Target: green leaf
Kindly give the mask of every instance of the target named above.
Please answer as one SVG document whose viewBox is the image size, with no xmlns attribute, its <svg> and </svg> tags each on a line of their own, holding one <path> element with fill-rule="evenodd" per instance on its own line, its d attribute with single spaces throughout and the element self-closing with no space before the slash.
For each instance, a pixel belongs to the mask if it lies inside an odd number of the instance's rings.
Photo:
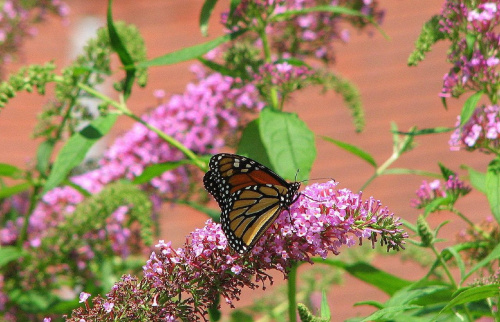
<svg viewBox="0 0 500 322">
<path fill-rule="evenodd" d="M 460 126 L 463 126 L 470 118 L 473 114 L 475 109 L 476 109 L 477 105 L 483 94 L 482 92 L 477 92 L 468 98 L 465 103 L 462 109 L 460 117 Z"/>
<path fill-rule="evenodd" d="M 472 186 L 477 190 L 485 194 L 486 194 L 486 174 L 478 171 L 470 167 L 466 166 L 469 175 L 469 179 Z"/>
<path fill-rule="evenodd" d="M 118 55 L 121 62 L 125 68 L 126 72 L 126 76 L 124 84 L 124 98 L 127 99 L 130 95 L 135 76 L 136 70 L 134 66 L 134 62 L 130 54 L 123 43 L 116 29 L 113 21 L 112 12 L 112 0 L 108 0 L 107 20 L 107 24 L 108 32 L 110 40 L 110 44 L 112 48 Z"/>
<path fill-rule="evenodd" d="M 389 168 L 391 169 L 387 169 L 382 172 L 383 175 L 409 175 L 407 174 L 417 175 L 436 178 L 442 178 L 439 174 L 422 170 L 411 169 L 401 168 Z"/>
<path fill-rule="evenodd" d="M 500 223 L 500 157 L 496 157 L 496 158 L 492 160 L 488 166 L 486 177 L 486 195 L 492 212 L 497 222 Z"/>
<path fill-rule="evenodd" d="M 208 28 L 208 22 L 211 16 L 213 10 L 217 2 L 217 0 L 205 0 L 201 11 L 199 20 L 200 28 L 201 32 L 203 36 L 207 36 Z"/>
<path fill-rule="evenodd" d="M 8 293 L 9 299 L 20 307 L 24 311 L 32 313 L 40 313 L 46 311 L 50 306 L 55 304 L 58 300 L 57 297 L 46 290 L 27 290 L 15 289 Z"/>
<path fill-rule="evenodd" d="M 465 264 L 462 258 L 459 253 L 459 250 L 463 248 L 461 247 L 455 247 L 457 246 L 461 246 L 460 244 L 449 247 L 446 248 L 441 252 L 443 257 L 447 253 L 454 257 L 458 267 L 461 275 L 459 276 L 463 277 L 465 274 Z"/>
<path fill-rule="evenodd" d="M 23 172 L 22 171 L 22 170 L 17 167 L 16 166 L 4 163 L 0 163 L 0 176 L 14 178 L 16 179 L 21 177 Z"/>
<path fill-rule="evenodd" d="M 331 313 L 330 308 L 328 302 L 327 296 L 325 290 L 322 291 L 322 296 L 320 312 L 320 317 L 326 320 L 326 321 L 330 321 L 331 319 Z"/>
<path fill-rule="evenodd" d="M 273 167 L 261 138 L 259 130 L 259 119 L 256 119 L 247 124 L 247 125 L 243 131 L 241 137 L 240 141 L 238 145 L 237 154 L 249 157 L 270 168 Z"/>
<path fill-rule="evenodd" d="M 461 280 L 460 284 L 461 284 L 471 275 L 479 269 L 487 265 L 491 265 L 490 262 L 496 260 L 500 257 L 500 244 L 498 244 L 490 253 L 489 255 L 474 266 Z"/>
<path fill-rule="evenodd" d="M 439 210 L 440 206 L 450 204 L 453 200 L 452 196 L 447 196 L 445 197 L 440 197 L 435 199 L 425 206 L 424 215 L 426 215 L 433 212 L 437 210 Z"/>
<path fill-rule="evenodd" d="M 447 310 L 448 310 L 455 306 L 463 304 L 486 299 L 492 297 L 498 297 L 500 294 L 499 287 L 496 283 L 491 285 L 486 285 L 473 287 L 466 289 L 451 300 L 440 312 L 440 314 Z"/>
<path fill-rule="evenodd" d="M 412 284 L 411 281 L 402 279 L 396 276 L 380 270 L 369 264 L 364 262 L 358 262 L 350 264 L 339 260 L 328 259 L 324 260 L 319 258 L 312 258 L 313 262 L 320 263 L 344 269 L 349 274 L 381 290 L 391 296 L 401 289 Z"/>
<path fill-rule="evenodd" d="M 449 178 L 449 177 L 455 175 L 456 173 L 439 162 L 438 164 L 440 168 L 442 175 L 443 178 L 446 182 Z"/>
<path fill-rule="evenodd" d="M 37 150 L 37 162 L 36 167 L 38 171 L 42 174 L 44 174 L 48 171 L 50 164 L 50 158 L 52 154 L 55 145 L 55 141 L 51 139 L 49 139 L 40 144 L 40 145 Z"/>
<path fill-rule="evenodd" d="M 422 281 L 418 281 L 406 287 L 401 289 L 390 298 L 384 305 L 387 307 L 410 304 L 427 305 L 447 302 L 451 296 L 453 290 L 452 286 L 439 281 L 432 281 L 424 280 Z"/>
<path fill-rule="evenodd" d="M 86 133 L 93 132 L 95 137 L 91 138 L 86 137 L 80 133 L 75 133 L 65 144 L 60 151 L 54 163 L 53 168 L 45 184 L 43 192 L 44 193 L 58 186 L 66 177 L 72 169 L 80 164 L 84 159 L 87 152 L 98 139 L 110 131 L 117 118 L 117 114 L 108 114 L 110 115 L 100 117 L 90 123 L 82 132 Z M 90 127 L 92 130 L 86 129 Z M 99 135 L 95 135 L 95 133 L 99 133 Z"/>
<path fill-rule="evenodd" d="M 9 263 L 22 257 L 26 255 L 25 251 L 14 246 L 4 246 L 0 247 L 0 268 L 4 267 L 5 266 Z"/>
<path fill-rule="evenodd" d="M 201 56 L 213 49 L 224 43 L 235 39 L 246 32 L 246 29 L 242 29 L 232 33 L 222 36 L 210 41 L 204 43 L 189 47 L 155 58 L 151 60 L 142 62 L 137 64 L 137 67 L 142 68 L 156 66 L 168 65 L 177 63 L 193 59 L 196 59 Z"/>
<path fill-rule="evenodd" d="M 376 168 L 377 166 L 376 162 L 372 156 L 368 153 L 361 149 L 355 146 L 345 142 L 340 141 L 324 136 L 319 136 L 324 140 L 330 142 L 345 150 L 346 151 L 355 155 L 367 162 L 371 165 Z"/>
<path fill-rule="evenodd" d="M 450 132 L 455 130 L 455 128 L 445 127 L 437 127 L 433 128 L 429 128 L 417 130 L 410 132 L 399 131 L 395 131 L 396 134 L 403 135 L 410 135 L 414 136 L 423 135 L 434 134 Z"/>
<path fill-rule="evenodd" d="M 259 132 L 274 170 L 285 178 L 292 179 L 297 176 L 298 180 L 303 180 L 308 178 L 314 161 L 316 157 L 316 149 L 315 145 L 314 134 L 307 126 L 296 114 L 287 113 L 279 111 L 275 111 L 269 108 L 266 108 L 260 112 L 259 121 Z"/>
<path fill-rule="evenodd" d="M 145 168 L 141 175 L 133 179 L 132 183 L 137 184 L 141 184 L 149 182 L 152 179 L 159 176 L 165 172 L 178 168 L 180 166 L 193 163 L 189 160 L 180 160 L 180 161 L 160 163 L 158 164 L 154 164 Z"/>
<path fill-rule="evenodd" d="M 8 187 L 4 187 L 0 189 L 0 199 L 12 196 L 20 193 L 29 189 L 33 186 L 33 184 L 29 182 L 25 182 L 23 183 Z"/>
<path fill-rule="evenodd" d="M 466 43 L 466 53 L 468 58 L 471 58 L 475 49 L 474 49 L 476 41 L 476 36 L 472 33 L 467 33 L 465 37 Z"/>
<path fill-rule="evenodd" d="M 397 306 L 393 306 L 385 308 L 382 309 L 375 312 L 364 319 L 361 321 L 375 321 L 379 320 L 384 321 L 389 321 L 394 319 L 399 316 L 404 312 L 409 310 L 422 308 L 421 306 L 415 305 L 401 305 Z"/>
<path fill-rule="evenodd" d="M 387 35 L 373 19 L 372 17 L 365 15 L 359 11 L 345 7 L 332 5 L 322 5 L 314 7 L 306 8 L 298 10 L 288 10 L 284 12 L 275 15 L 270 18 L 271 21 L 283 21 L 293 16 L 306 14 L 310 13 L 321 12 L 328 12 L 334 14 L 339 14 L 355 16 L 364 18 L 368 21 L 387 39 L 390 39 Z"/>
<path fill-rule="evenodd" d="M 214 71 L 226 76 L 229 76 L 234 78 L 236 77 L 240 77 L 240 73 L 238 71 L 232 70 L 223 65 L 217 63 L 213 61 L 208 60 L 202 57 L 198 57 L 197 59 L 204 65 Z"/>
</svg>

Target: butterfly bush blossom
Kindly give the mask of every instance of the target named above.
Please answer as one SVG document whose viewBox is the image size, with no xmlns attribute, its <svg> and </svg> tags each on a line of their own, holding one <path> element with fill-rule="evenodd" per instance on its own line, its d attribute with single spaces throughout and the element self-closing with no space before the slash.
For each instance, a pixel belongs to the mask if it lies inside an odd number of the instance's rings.
<svg viewBox="0 0 500 322">
<path fill-rule="evenodd" d="M 265 32 L 272 41 L 271 46 L 282 54 L 295 54 L 313 57 L 332 63 L 335 59 L 333 44 L 339 41 L 348 42 L 350 38 L 348 29 L 343 27 L 341 21 L 347 21 L 359 29 L 368 25 L 367 20 L 361 17 L 348 15 L 343 16 L 338 14 L 320 11 L 316 12 L 304 13 L 282 21 L 273 21 L 265 26 Z M 384 11 L 380 9 L 376 0 L 335 0 L 331 1 L 317 0 L 262 0 L 256 1 L 242 0 L 232 14 L 232 20 L 228 20 L 229 12 L 222 13 L 221 23 L 226 26 L 228 31 L 235 31 L 241 28 L 257 29 L 261 28 L 260 22 L 269 20 L 272 16 L 291 10 L 300 10 L 325 5 L 339 6 L 360 11 L 364 15 L 372 17 L 375 21 L 379 22 L 383 19 Z"/>
<path fill-rule="evenodd" d="M 373 245 L 378 242 L 389 249 L 398 250 L 402 248 L 408 235 L 400 228 L 402 224 L 380 201 L 373 198 L 363 200 L 361 193 L 357 194 L 345 189 L 337 190 L 337 182 L 330 182 L 308 186 L 288 211 L 283 211 L 274 224 L 250 252 L 240 255 L 230 249 L 220 225 L 208 220 L 205 227 L 192 232 L 182 248 L 174 248 L 170 242 L 161 241 L 156 245 L 157 251 L 152 253 L 144 268 L 144 276 L 140 281 L 137 277 L 126 276 L 112 288 L 105 298 L 98 296 L 93 299 L 93 307 L 87 305 L 74 311 L 70 321 L 99 319 L 104 317 L 118 319 L 125 316 L 130 319 L 157 321 L 182 319 L 193 320 L 205 317 L 208 309 L 218 297 L 222 296 L 229 305 L 233 306 L 233 301 L 238 300 L 244 286 L 254 289 L 261 286 L 265 289 L 266 282 L 272 283 L 272 278 L 266 271 L 273 269 L 281 271 L 286 276 L 289 268 L 297 261 L 311 262 L 311 257 L 318 256 L 325 258 L 329 253 L 338 254 L 343 245 L 352 246 L 367 238 Z M 104 303 L 113 303 L 112 311 L 106 312 Z"/>
<path fill-rule="evenodd" d="M 449 141 L 450 149 L 454 151 L 460 150 L 462 147 L 470 151 L 478 149 L 491 152 L 498 151 L 500 136 L 500 109 L 498 105 L 489 105 L 476 108 L 476 109 L 471 117 L 464 125 L 460 126 L 460 115 L 458 118 L 455 131 L 452 134 Z"/>
<path fill-rule="evenodd" d="M 464 196 L 470 192 L 471 188 L 464 183 L 463 181 L 459 180 L 457 175 L 455 174 L 449 176 L 448 180 L 442 185 L 440 180 L 435 180 L 429 183 L 425 179 L 419 188 L 416 192 L 418 199 L 413 199 L 410 203 L 412 207 L 419 209 L 423 208 L 429 204 L 433 201 L 439 198 L 444 198 L 449 196 L 450 198 L 449 202 L 452 204 L 456 201 L 459 196 Z"/>
<path fill-rule="evenodd" d="M 500 5 L 498 1 L 494 2 L 481 1 L 471 9 L 463 1 L 453 0 L 447 0 L 443 7 L 440 20 L 440 32 L 447 38 L 451 40 L 453 44 L 448 56 L 448 61 L 454 65 L 444 77 L 442 90 L 440 94 L 441 97 L 459 97 L 466 89 L 483 90 L 489 87 L 492 93 L 497 93 L 500 76 L 498 70 L 500 62 L 500 54 L 498 47 L 500 40 L 500 34 L 497 29 L 500 24 Z M 476 39 L 472 45 L 467 43 L 471 39 Z"/>
<path fill-rule="evenodd" d="M 244 113 L 258 111 L 264 106 L 258 98 L 258 92 L 253 85 L 240 85 L 240 80 L 216 73 L 208 74 L 196 67 L 197 82 L 189 84 L 183 94 L 172 96 L 168 102 L 159 106 L 142 119 L 175 138 L 188 148 L 200 154 L 212 153 L 226 144 L 225 139 L 234 135 L 244 121 Z M 92 193 L 97 193 L 107 184 L 122 178 L 132 179 L 141 174 L 145 167 L 157 163 L 180 160 L 184 158 L 180 152 L 170 146 L 155 134 L 139 124 L 135 124 L 132 129 L 119 138 L 115 142 L 107 151 L 98 169 L 71 178 L 71 181 Z M 78 204 L 84 199 L 83 195 L 74 188 L 67 186 L 53 189 L 45 194 L 32 213 L 29 220 L 26 248 L 36 249 L 49 229 L 54 228 L 63 221 L 65 216 L 73 212 Z M 99 231 L 90 232 L 84 237 L 94 240 L 105 239 L 111 243 L 111 249 L 118 255 L 126 258 L 130 253 L 130 238 L 132 231 L 126 226 L 127 205 L 119 208 L 109 216 L 105 228 Z M 145 188 L 151 190 L 154 200 L 158 201 L 160 196 L 186 190 L 189 181 L 186 169 L 181 167 L 152 180 Z M 17 220 L 6 220 L 0 231 L 0 245 L 14 245 L 24 224 L 24 216 L 18 216 Z M 0 220 L 13 209 L 21 215 L 27 212 L 28 197 L 15 196 L 8 204 L 2 202 L 0 209 Z M 92 247 L 83 247 L 75 251 L 76 258 L 72 258 L 80 270 L 86 269 L 89 261 L 95 257 Z M 2 292 L 0 283 L 0 306 L 7 296 Z"/>
<path fill-rule="evenodd" d="M 32 37 L 37 34 L 37 30 L 33 25 L 46 19 L 49 13 L 51 13 L 66 19 L 69 13 L 69 8 L 67 4 L 60 0 L 29 1 L 13 0 L 0 1 L 0 66 L 12 61 L 14 57 L 21 47 L 25 38 Z M 0 67 L 0 76 L 3 76 L 3 71 Z"/>
</svg>

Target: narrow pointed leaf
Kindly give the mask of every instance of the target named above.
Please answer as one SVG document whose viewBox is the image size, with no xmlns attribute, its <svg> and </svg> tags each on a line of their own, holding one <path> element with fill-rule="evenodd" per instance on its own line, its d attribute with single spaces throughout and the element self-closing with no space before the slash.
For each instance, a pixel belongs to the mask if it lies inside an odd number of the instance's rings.
<svg viewBox="0 0 500 322">
<path fill-rule="evenodd" d="M 332 320 L 331 319 L 331 313 L 330 308 L 328 302 L 327 296 L 325 290 L 322 291 L 322 296 L 320 312 L 320 317 L 328 321 Z"/>
<path fill-rule="evenodd" d="M 20 193 L 29 189 L 33 186 L 33 184 L 28 182 L 24 182 L 24 183 L 6 187 L 2 187 L 0 190 L 0 199 L 9 197 Z"/>
<path fill-rule="evenodd" d="M 468 98 L 465 103 L 462 109 L 460 117 L 460 126 L 464 125 L 470 118 L 473 114 L 474 110 L 476 109 L 477 105 L 483 94 L 482 92 L 477 92 Z"/>
<path fill-rule="evenodd" d="M 422 170 L 413 169 L 399 168 L 391 168 L 383 171 L 382 174 L 387 175 L 387 174 L 392 175 L 406 175 L 410 174 L 436 178 L 442 178 L 439 174 Z"/>
<path fill-rule="evenodd" d="M 169 162 L 154 164 L 145 168 L 141 175 L 133 179 L 132 183 L 137 184 L 141 184 L 149 182 L 152 179 L 161 175 L 165 172 L 178 168 L 180 166 L 193 163 L 189 160 L 183 160 L 175 162 Z"/>
<path fill-rule="evenodd" d="M 201 11 L 199 20 L 200 28 L 201 32 L 203 36 L 206 36 L 208 31 L 208 23 L 211 16 L 213 10 L 217 2 L 217 0 L 205 0 Z"/>
<path fill-rule="evenodd" d="M 0 176 L 14 178 L 20 178 L 23 172 L 22 171 L 22 170 L 17 167 L 16 166 L 4 163 L 0 163 Z"/>
<path fill-rule="evenodd" d="M 486 195 L 493 215 L 498 223 L 500 223 L 500 156 L 491 161 L 488 167 L 486 175 Z"/>
<path fill-rule="evenodd" d="M 216 38 L 216 39 L 200 44 L 182 49 L 144 62 L 138 63 L 137 67 L 141 68 L 146 67 L 168 65 L 177 63 L 197 58 L 205 54 L 211 50 L 226 42 L 230 41 L 236 38 L 247 31 L 243 29 L 236 32 Z"/>
<path fill-rule="evenodd" d="M 492 297 L 498 297 L 500 294 L 499 286 L 497 284 L 488 285 L 478 286 L 467 289 L 460 293 L 455 297 L 441 310 L 440 314 L 447 310 L 459 305 L 472 302 L 477 301 L 483 300 Z"/>
<path fill-rule="evenodd" d="M 334 144 L 348 152 L 362 159 L 367 162 L 371 165 L 376 168 L 377 166 L 376 162 L 372 156 L 367 152 L 363 150 L 362 149 L 348 143 L 336 140 L 325 136 L 321 136 L 322 139 L 326 141 L 330 142 Z"/>
<path fill-rule="evenodd" d="M 121 62 L 126 69 L 126 76 L 124 84 L 124 96 L 126 100 L 130 95 L 135 76 L 136 70 L 134 66 L 134 62 L 131 56 L 122 41 L 114 25 L 112 14 L 112 0 L 108 0 L 107 21 L 107 25 L 110 42 L 112 48 L 118 55 Z"/>
<path fill-rule="evenodd" d="M 374 286 L 389 295 L 393 295 L 402 288 L 407 287 L 413 283 L 412 281 L 402 279 L 396 276 L 380 270 L 369 264 L 364 262 L 360 262 L 349 264 L 339 260 L 328 259 L 324 260 L 319 258 L 312 258 L 313 262 L 320 263 L 344 269 L 349 274 L 365 282 Z"/>
<path fill-rule="evenodd" d="M 498 244 L 490 253 L 489 255 L 474 266 L 461 280 L 460 284 L 463 284 L 464 281 L 475 272 L 479 269 L 487 265 L 491 265 L 491 261 L 497 260 L 500 256 L 500 244 Z"/>
</svg>

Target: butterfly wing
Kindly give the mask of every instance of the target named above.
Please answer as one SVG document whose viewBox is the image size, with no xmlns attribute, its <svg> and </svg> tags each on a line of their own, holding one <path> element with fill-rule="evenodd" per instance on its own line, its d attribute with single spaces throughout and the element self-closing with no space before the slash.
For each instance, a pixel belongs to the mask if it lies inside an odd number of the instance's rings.
<svg viewBox="0 0 500 322">
<path fill-rule="evenodd" d="M 204 175 L 204 184 L 209 193 L 213 195 L 222 210 L 221 216 L 222 228 L 227 238 L 229 245 L 239 253 L 243 253 L 251 249 L 284 208 L 288 207 L 295 199 L 300 183 L 289 183 L 266 167 L 255 161 L 241 156 L 230 154 L 219 154 L 212 157 L 209 164 L 210 170 Z"/>
</svg>

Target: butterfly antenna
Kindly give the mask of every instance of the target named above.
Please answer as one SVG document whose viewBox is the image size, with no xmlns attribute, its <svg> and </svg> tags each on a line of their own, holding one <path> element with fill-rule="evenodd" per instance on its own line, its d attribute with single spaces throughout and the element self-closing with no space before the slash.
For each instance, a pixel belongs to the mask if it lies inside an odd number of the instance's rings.
<svg viewBox="0 0 500 322">
<path fill-rule="evenodd" d="M 321 178 L 307 179 L 300 181 L 301 183 L 306 181 L 319 180 L 323 180 L 328 179 L 332 181 L 336 182 L 336 180 L 332 178 L 325 177 Z M 300 194 L 307 198 L 314 201 L 319 202 L 326 202 L 326 200 L 317 200 L 313 198 L 312 198 L 307 195 L 303 193 Z"/>
</svg>

